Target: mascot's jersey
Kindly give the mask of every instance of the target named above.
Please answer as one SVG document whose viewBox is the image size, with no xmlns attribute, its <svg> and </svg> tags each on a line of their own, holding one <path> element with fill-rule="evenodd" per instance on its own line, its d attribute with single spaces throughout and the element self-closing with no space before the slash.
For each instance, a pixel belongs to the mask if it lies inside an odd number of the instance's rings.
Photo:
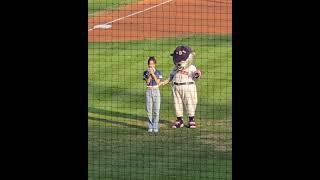
<svg viewBox="0 0 320 180">
<path fill-rule="evenodd" d="M 173 82 L 180 83 L 190 82 L 194 82 L 194 72 L 197 70 L 195 66 L 193 65 L 191 65 L 187 68 L 182 69 L 184 70 L 178 71 L 180 70 L 172 71 L 170 74 L 170 80 L 171 78 Z"/>
</svg>

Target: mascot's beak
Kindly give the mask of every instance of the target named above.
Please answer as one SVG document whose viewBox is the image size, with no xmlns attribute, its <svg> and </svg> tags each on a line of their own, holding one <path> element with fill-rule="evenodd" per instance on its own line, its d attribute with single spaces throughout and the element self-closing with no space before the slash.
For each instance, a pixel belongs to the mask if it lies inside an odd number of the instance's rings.
<svg viewBox="0 0 320 180">
<path fill-rule="evenodd" d="M 180 63 L 178 63 L 177 66 L 178 70 L 182 70 L 184 68 L 182 64 Z"/>
</svg>

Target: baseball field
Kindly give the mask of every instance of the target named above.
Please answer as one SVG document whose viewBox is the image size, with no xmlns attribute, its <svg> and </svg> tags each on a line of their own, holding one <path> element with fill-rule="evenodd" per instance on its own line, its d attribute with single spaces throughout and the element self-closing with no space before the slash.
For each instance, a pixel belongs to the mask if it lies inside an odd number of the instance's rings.
<svg viewBox="0 0 320 180">
<path fill-rule="evenodd" d="M 89 77 L 88 88 L 88 179 L 201 179 L 232 180 L 232 50 L 231 1 L 223 0 L 218 1 L 172 0 L 89 0 L 88 17 L 88 27 L 116 20 L 109 29 L 95 29 L 88 32 L 88 59 Z M 143 71 L 147 68 L 147 58 L 154 55 L 157 59 L 157 69 L 163 73 L 165 79 L 174 65 L 170 53 L 180 44 L 190 45 L 196 53 L 195 66 L 203 71 L 203 75 L 197 83 L 198 101 L 196 115 L 197 129 L 190 129 L 185 127 L 178 129 L 172 129 L 171 125 L 175 118 L 175 113 L 171 91 L 171 85 L 161 87 L 160 129 L 158 135 L 148 135 L 147 130 L 147 117 L 145 107 L 145 84 L 142 78 Z"/>
</svg>

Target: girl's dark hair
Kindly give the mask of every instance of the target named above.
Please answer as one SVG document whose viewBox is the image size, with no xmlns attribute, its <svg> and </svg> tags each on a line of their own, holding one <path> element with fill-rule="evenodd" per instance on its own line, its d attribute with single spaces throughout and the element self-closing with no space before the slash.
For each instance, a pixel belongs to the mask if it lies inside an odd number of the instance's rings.
<svg viewBox="0 0 320 180">
<path fill-rule="evenodd" d="M 150 56 L 148 60 L 148 66 L 150 63 L 150 61 L 154 61 L 155 65 L 156 64 L 156 60 L 154 56 Z"/>
</svg>

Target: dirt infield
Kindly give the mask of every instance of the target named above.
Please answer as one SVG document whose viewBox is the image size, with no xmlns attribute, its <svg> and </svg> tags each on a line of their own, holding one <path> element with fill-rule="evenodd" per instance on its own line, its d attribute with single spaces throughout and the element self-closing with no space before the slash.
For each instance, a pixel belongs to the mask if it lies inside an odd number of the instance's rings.
<svg viewBox="0 0 320 180">
<path fill-rule="evenodd" d="M 102 42 L 123 41 L 147 39 L 154 39 L 164 37 L 173 37 L 194 34 L 232 34 L 232 7 L 231 0 L 173 0 L 164 4 L 158 5 L 168 0 L 144 0 L 137 3 L 125 6 L 113 11 L 100 14 L 88 20 L 88 27 L 91 28 L 95 25 L 107 23 L 120 18 L 120 20 L 112 23 L 112 27 L 108 29 L 95 29 L 88 32 L 88 42 Z"/>
</svg>

